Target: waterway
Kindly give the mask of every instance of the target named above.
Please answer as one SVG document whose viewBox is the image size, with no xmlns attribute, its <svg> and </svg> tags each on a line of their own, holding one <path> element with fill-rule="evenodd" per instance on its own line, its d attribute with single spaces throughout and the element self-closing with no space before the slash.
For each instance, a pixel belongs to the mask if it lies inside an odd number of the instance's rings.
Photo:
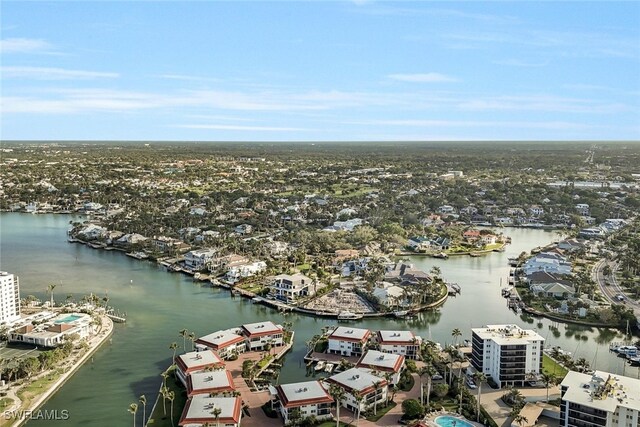
<svg viewBox="0 0 640 427">
<path fill-rule="evenodd" d="M 131 416 L 126 409 L 144 393 L 149 403 L 147 413 L 156 397 L 162 371 L 169 365 L 172 353 L 168 346 L 173 342 L 184 345 L 178 331 L 185 328 L 199 335 L 241 324 L 268 319 L 278 322 L 291 321 L 296 332 L 295 347 L 286 357 L 280 379 L 282 383 L 304 380 L 305 370 L 301 360 L 305 352 L 305 342 L 332 321 L 294 314 L 282 314 L 239 297 L 231 298 L 228 291 L 199 284 L 186 275 L 167 272 L 152 262 L 135 260 L 120 253 L 92 249 L 87 246 L 67 243 L 66 234 L 71 215 L 37 215 L 2 213 L 0 217 L 0 269 L 20 275 L 21 296 L 32 294 L 45 300 L 47 284 L 56 284 L 55 300 L 63 302 L 69 294 L 77 298 L 92 292 L 102 296 L 107 292 L 112 306 L 127 313 L 127 324 L 117 324 L 112 339 L 51 398 L 44 408 L 48 410 L 69 410 L 70 418 L 59 425 L 106 427 L 131 424 Z M 461 296 L 449 299 L 439 310 L 423 313 L 413 320 L 369 319 L 350 323 L 355 326 L 375 329 L 410 329 L 422 336 L 445 344 L 452 341 L 451 332 L 456 327 L 463 331 L 463 338 L 470 338 L 470 328 L 499 323 L 513 323 L 536 330 L 547 339 L 546 346 L 559 346 L 579 357 L 583 357 L 598 368 L 637 377 L 640 373 L 637 368 L 625 367 L 623 361 L 608 351 L 609 341 L 620 341 L 625 338 L 615 331 L 554 323 L 544 319 L 528 319 L 509 310 L 500 294 L 500 278 L 505 285 L 509 271 L 507 258 L 558 239 L 557 233 L 540 230 L 507 228 L 502 230 L 514 240 L 506 251 L 475 258 L 464 256 L 443 260 L 428 258 L 413 258 L 415 265 L 428 272 L 434 264 L 440 267 L 446 279 L 458 283 L 462 288 Z M 29 425 L 53 425 L 53 421 L 31 421 Z M 555 334 L 549 327 L 553 325 L 559 327 Z"/>
</svg>

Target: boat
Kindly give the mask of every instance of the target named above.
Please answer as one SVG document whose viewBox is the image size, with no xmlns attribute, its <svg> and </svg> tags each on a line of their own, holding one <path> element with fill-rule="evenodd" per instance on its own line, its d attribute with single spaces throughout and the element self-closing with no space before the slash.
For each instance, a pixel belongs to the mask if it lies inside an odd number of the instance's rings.
<svg viewBox="0 0 640 427">
<path fill-rule="evenodd" d="M 482 254 L 475 252 L 469 252 L 469 256 L 474 257 L 478 257 Z"/>
<path fill-rule="evenodd" d="M 505 252 L 506 250 L 504 246 L 502 246 L 502 247 L 494 249 L 492 250 L 495 252 Z"/>
<path fill-rule="evenodd" d="M 355 313 L 348 311 L 342 311 L 338 314 L 337 319 L 340 320 L 356 320 L 364 318 L 363 314 L 359 313 Z"/>
<path fill-rule="evenodd" d="M 320 371 L 324 369 L 325 367 L 325 361 L 319 361 L 314 368 L 315 371 Z"/>
<path fill-rule="evenodd" d="M 325 372 L 330 373 L 332 372 L 335 366 L 333 363 L 327 363 L 324 370 Z"/>
<path fill-rule="evenodd" d="M 434 258 L 447 259 L 448 259 L 448 255 L 446 253 L 442 252 L 432 255 Z"/>
<path fill-rule="evenodd" d="M 636 356 L 638 350 L 635 346 L 631 345 L 629 346 L 623 346 L 619 347 L 615 350 L 619 355 L 620 356 Z"/>
<path fill-rule="evenodd" d="M 182 269 L 178 264 L 174 264 L 171 268 L 172 268 L 172 271 L 177 272 L 181 272 L 182 270 Z"/>
<path fill-rule="evenodd" d="M 149 258 L 147 257 L 149 256 L 145 253 L 140 251 L 141 252 L 134 252 L 128 253 L 125 255 L 141 260 Z"/>
<path fill-rule="evenodd" d="M 398 310 L 400 311 L 395 311 L 394 310 L 393 315 L 398 318 L 402 318 L 406 317 L 409 313 L 409 311 L 407 310 Z"/>
</svg>

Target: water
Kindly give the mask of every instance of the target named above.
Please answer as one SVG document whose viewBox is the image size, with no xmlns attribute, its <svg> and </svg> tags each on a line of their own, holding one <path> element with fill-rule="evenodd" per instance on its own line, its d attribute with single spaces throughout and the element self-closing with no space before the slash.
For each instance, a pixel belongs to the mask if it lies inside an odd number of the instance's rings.
<svg viewBox="0 0 640 427">
<path fill-rule="evenodd" d="M 473 425 L 463 420 L 450 416 L 440 416 L 435 419 L 435 421 L 439 426 L 446 427 L 473 427 Z"/>
<path fill-rule="evenodd" d="M 48 301 L 47 284 L 56 284 L 55 299 L 61 302 L 71 293 L 76 299 L 92 292 L 101 297 L 108 293 L 110 305 L 127 314 L 127 324 L 116 324 L 113 338 L 94 355 L 93 360 L 82 367 L 43 408 L 49 410 L 68 410 L 71 418 L 63 423 L 72 426 L 88 425 L 109 427 L 132 423 L 127 407 L 142 394 L 146 395 L 150 411 L 160 383 L 160 374 L 170 363 L 172 352 L 168 346 L 174 341 L 182 348 L 183 340 L 178 331 L 185 328 L 199 336 L 224 328 L 269 319 L 278 322 L 291 321 L 296 332 L 295 346 L 286 358 L 280 379 L 283 383 L 305 380 L 305 370 L 302 361 L 306 342 L 332 321 L 293 314 L 284 315 L 241 298 L 231 298 L 228 291 L 206 287 L 181 274 L 168 273 L 151 262 L 135 260 L 121 253 L 98 250 L 65 241 L 70 215 L 31 215 L 3 213 L 0 217 L 0 269 L 20 275 L 21 297 L 31 294 Z M 534 329 L 547 339 L 546 346 L 558 345 L 602 369 L 637 377 L 638 369 L 625 366 L 624 361 L 608 351 L 609 341 L 622 341 L 623 337 L 616 331 L 560 324 L 520 316 L 507 309 L 505 300 L 500 296 L 500 277 L 506 285 L 509 268 L 506 260 L 534 247 L 544 245 L 557 238 L 556 234 L 542 230 L 504 229 L 514 239 L 505 252 L 474 258 L 466 256 L 444 260 L 416 257 L 412 262 L 428 272 L 434 264 L 440 267 L 446 279 L 458 283 L 462 288 L 462 295 L 448 300 L 440 310 L 422 313 L 415 319 L 374 319 L 351 322 L 355 326 L 376 329 L 410 329 L 422 336 L 445 344 L 452 341 L 451 330 L 461 328 L 464 338 L 470 338 L 470 328 L 496 323 L 512 323 Z M 50 425 L 52 422 L 32 421 L 29 425 Z M 549 325 L 559 326 L 555 336 Z"/>
</svg>

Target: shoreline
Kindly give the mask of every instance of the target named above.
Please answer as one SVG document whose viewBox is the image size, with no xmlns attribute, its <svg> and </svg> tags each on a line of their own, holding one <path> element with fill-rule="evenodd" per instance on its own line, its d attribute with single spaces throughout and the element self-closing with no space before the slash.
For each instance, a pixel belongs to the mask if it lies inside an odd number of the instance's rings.
<svg viewBox="0 0 640 427">
<path fill-rule="evenodd" d="M 106 314 L 100 316 L 101 320 L 101 328 L 97 335 L 96 335 L 89 340 L 90 346 L 84 354 L 77 360 L 73 364 L 68 370 L 61 374 L 59 378 L 45 391 L 42 394 L 37 396 L 27 408 L 21 408 L 22 400 L 19 407 L 16 407 L 15 400 L 13 406 L 4 410 L 5 414 L 12 413 L 16 416 L 20 416 L 20 410 L 25 415 L 10 424 L 4 424 L 13 427 L 18 427 L 23 425 L 30 421 L 30 417 L 25 414 L 32 414 L 36 415 L 38 409 L 42 406 L 61 389 L 64 385 L 86 362 L 91 357 L 97 352 L 112 335 L 114 330 L 114 323 Z M 12 394 L 17 398 L 18 392 L 24 387 L 28 386 L 30 383 L 24 383 Z"/>
</svg>

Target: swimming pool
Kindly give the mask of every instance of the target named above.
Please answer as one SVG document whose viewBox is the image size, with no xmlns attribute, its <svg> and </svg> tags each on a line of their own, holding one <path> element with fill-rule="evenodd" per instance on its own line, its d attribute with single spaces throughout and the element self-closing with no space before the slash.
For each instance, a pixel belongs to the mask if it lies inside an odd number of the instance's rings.
<svg viewBox="0 0 640 427">
<path fill-rule="evenodd" d="M 69 323 L 79 319 L 83 317 L 82 316 L 76 315 L 70 315 L 66 317 L 61 319 L 56 320 L 54 323 L 58 324 L 63 323 Z"/>
<path fill-rule="evenodd" d="M 436 424 L 443 427 L 474 427 L 472 424 L 464 420 L 451 416 L 440 416 L 435 419 Z"/>
</svg>

